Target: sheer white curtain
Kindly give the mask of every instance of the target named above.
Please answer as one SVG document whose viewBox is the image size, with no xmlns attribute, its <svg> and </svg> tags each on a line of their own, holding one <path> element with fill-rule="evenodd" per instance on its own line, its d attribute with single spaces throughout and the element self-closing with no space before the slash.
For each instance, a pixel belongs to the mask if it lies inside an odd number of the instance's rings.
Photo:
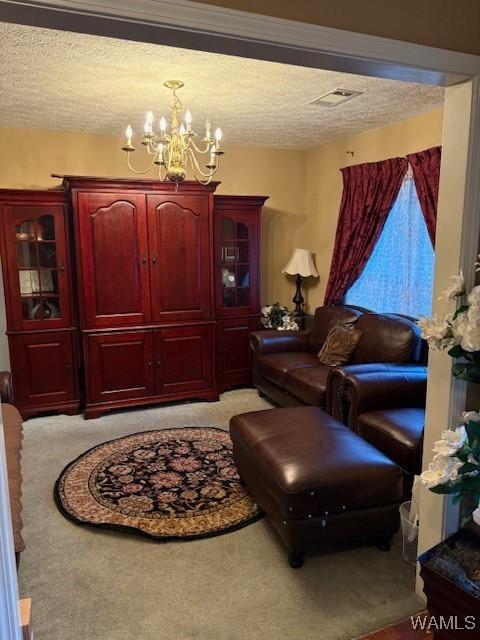
<svg viewBox="0 0 480 640">
<path fill-rule="evenodd" d="M 377 312 L 406 314 L 417 317 L 431 314 L 433 284 L 434 254 L 416 192 L 411 170 L 409 168 L 396 201 L 389 215 L 377 244 L 362 274 L 346 294 L 344 303 L 362 306 Z"/>
</svg>

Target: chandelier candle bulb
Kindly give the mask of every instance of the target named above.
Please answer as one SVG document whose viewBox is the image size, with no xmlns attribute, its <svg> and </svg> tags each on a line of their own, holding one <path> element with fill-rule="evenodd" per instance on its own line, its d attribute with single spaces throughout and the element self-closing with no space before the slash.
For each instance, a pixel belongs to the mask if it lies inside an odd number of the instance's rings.
<svg viewBox="0 0 480 640">
<path fill-rule="evenodd" d="M 192 129 L 191 126 L 192 120 L 192 116 L 190 111 L 188 109 L 185 115 L 185 119 L 187 127 L 187 132 L 190 133 L 191 133 Z"/>
<path fill-rule="evenodd" d="M 175 182 L 182 182 L 187 176 L 187 166 L 191 169 L 196 180 L 203 185 L 208 185 L 220 166 L 218 157 L 225 153 L 220 148 L 222 133 L 220 127 L 215 130 L 215 144 L 211 139 L 211 127 L 210 122 L 207 118 L 205 129 L 206 135 L 199 146 L 194 139 L 195 135 L 192 129 L 192 115 L 190 110 L 184 111 L 182 104 L 176 92 L 183 87 L 183 82 L 175 80 L 170 80 L 163 83 L 173 93 L 173 102 L 171 108 L 170 133 L 167 133 L 167 120 L 162 116 L 159 121 L 160 135 L 154 133 L 153 128 L 154 115 L 152 111 L 147 112 L 144 128 L 145 132 L 141 141 L 146 148 L 147 153 L 150 158 L 148 166 L 142 170 L 137 170 L 131 163 L 130 151 L 135 150 L 131 143 L 131 126 L 126 127 L 127 143 L 122 149 L 127 153 L 127 166 L 133 173 L 140 174 L 148 173 L 154 166 L 158 166 L 158 176 L 162 181 L 169 180 Z M 202 170 L 200 158 L 203 154 L 209 161 Z"/>
<path fill-rule="evenodd" d="M 210 159 L 207 168 L 212 169 L 216 168 L 216 146 L 212 145 L 210 152 Z"/>
<path fill-rule="evenodd" d="M 127 152 L 130 152 L 135 150 L 135 148 L 132 144 L 132 139 L 133 133 L 131 125 L 129 124 L 126 129 L 125 133 L 126 137 L 126 142 L 125 146 L 122 147 L 122 151 L 123 150 Z"/>
</svg>

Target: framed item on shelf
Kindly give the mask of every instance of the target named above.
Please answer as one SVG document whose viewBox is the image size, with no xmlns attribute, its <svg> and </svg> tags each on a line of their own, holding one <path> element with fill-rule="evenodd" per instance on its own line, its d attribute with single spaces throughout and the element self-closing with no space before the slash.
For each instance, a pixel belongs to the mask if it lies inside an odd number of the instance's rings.
<svg viewBox="0 0 480 640">
<path fill-rule="evenodd" d="M 22 270 L 19 272 L 20 290 L 21 296 L 36 294 L 41 292 L 49 293 L 54 291 L 54 287 L 52 273 L 50 270 L 43 270 L 39 272 L 38 270 Z"/>
</svg>

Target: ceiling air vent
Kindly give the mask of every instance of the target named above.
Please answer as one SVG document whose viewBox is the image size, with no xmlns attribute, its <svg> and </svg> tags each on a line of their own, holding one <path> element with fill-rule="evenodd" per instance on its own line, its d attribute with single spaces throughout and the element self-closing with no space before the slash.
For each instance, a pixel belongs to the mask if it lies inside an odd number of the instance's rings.
<svg viewBox="0 0 480 640">
<path fill-rule="evenodd" d="M 320 105 L 328 107 L 334 107 L 339 105 L 357 96 L 362 95 L 362 92 L 355 91 L 344 89 L 337 88 L 326 93 L 308 102 L 308 104 L 315 105 Z"/>
</svg>

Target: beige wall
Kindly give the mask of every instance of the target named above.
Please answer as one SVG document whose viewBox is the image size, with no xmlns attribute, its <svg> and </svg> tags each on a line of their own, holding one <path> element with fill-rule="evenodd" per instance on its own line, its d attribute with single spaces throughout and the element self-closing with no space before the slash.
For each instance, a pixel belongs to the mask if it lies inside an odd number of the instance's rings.
<svg viewBox="0 0 480 640">
<path fill-rule="evenodd" d="M 278 300 L 283 277 L 280 272 L 291 248 L 291 234 L 305 219 L 305 171 L 306 153 L 302 151 L 239 147 L 226 147 L 226 154 L 217 177 L 221 182 L 217 193 L 270 195 L 263 212 L 262 225 L 262 301 Z M 125 165 L 125 158 L 119 147 L 123 141 L 113 136 L 105 136 L 33 130 L 0 129 L 0 188 L 49 188 L 59 184 L 59 179 L 51 178 L 50 173 L 102 176 L 132 177 Z M 6 342 L 3 338 L 6 326 L 4 300 L 0 283 L 0 369 L 8 367 L 8 353 Z M 286 287 L 284 302 L 293 295 Z"/>
<path fill-rule="evenodd" d="M 277 0 L 195 0 L 203 3 L 324 26 L 431 46 L 480 55 L 480 0 L 405 0 L 398 2 L 379 0 L 297 0 L 293 2 L 281 2 Z"/>
<path fill-rule="evenodd" d="M 307 151 L 297 151 L 229 146 L 217 179 L 221 180 L 218 193 L 269 195 L 262 217 L 262 299 L 264 303 L 277 301 L 290 306 L 294 291 L 294 279 L 280 274 L 295 245 L 313 251 L 320 278 L 305 281 L 307 310 L 322 304 L 329 272 L 342 189 L 341 166 L 379 160 L 420 150 L 442 143 L 442 109 L 351 137 Z M 126 177 L 131 175 L 125 167 L 119 139 L 114 137 L 44 131 L 0 129 L 0 188 L 48 188 L 58 184 L 59 180 L 50 177 L 50 173 Z M 3 335 L 5 328 L 4 301 L 1 295 L 0 312 L 0 369 L 8 366 L 8 353 Z"/>
</svg>

